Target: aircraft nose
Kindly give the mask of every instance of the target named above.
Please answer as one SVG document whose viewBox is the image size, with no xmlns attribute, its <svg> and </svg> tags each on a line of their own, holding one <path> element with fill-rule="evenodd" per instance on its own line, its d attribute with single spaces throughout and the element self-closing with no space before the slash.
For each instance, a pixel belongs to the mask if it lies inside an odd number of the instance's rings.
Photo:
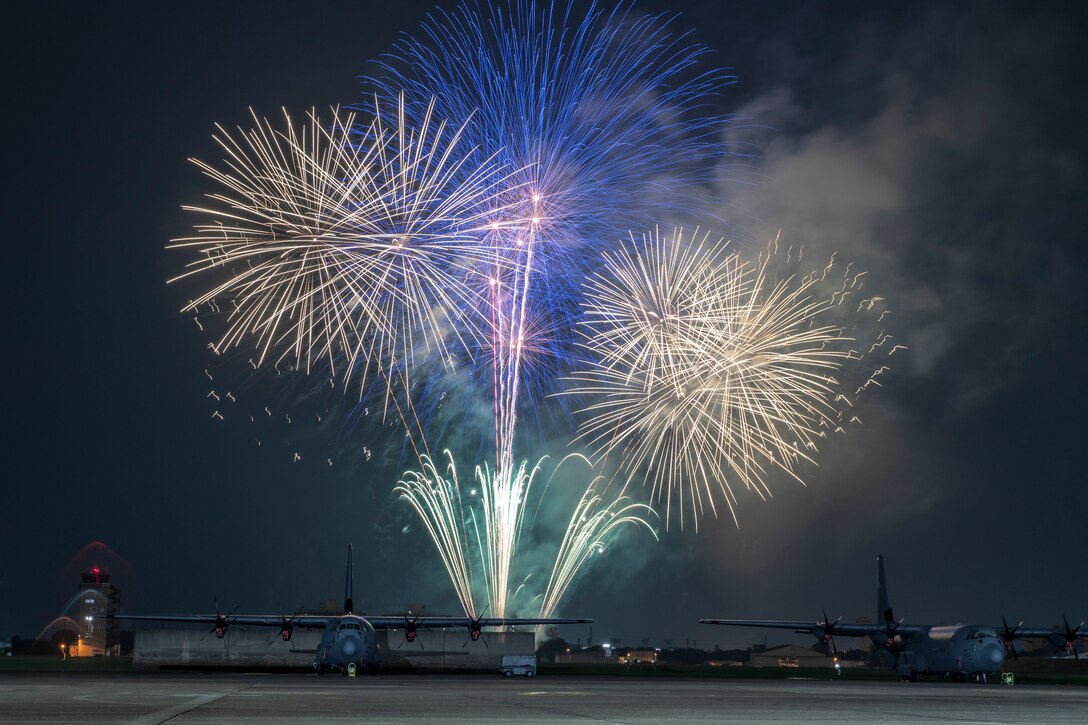
<svg viewBox="0 0 1088 725">
<path fill-rule="evenodd" d="M 345 655 L 349 657 L 353 656 L 356 652 L 357 648 L 354 638 L 349 638 L 344 639 L 342 646 L 342 650 Z"/>
<path fill-rule="evenodd" d="M 983 663 L 987 663 L 997 667 L 1004 663 L 1005 655 L 1002 647 L 995 645 L 989 645 L 980 653 Z"/>
</svg>

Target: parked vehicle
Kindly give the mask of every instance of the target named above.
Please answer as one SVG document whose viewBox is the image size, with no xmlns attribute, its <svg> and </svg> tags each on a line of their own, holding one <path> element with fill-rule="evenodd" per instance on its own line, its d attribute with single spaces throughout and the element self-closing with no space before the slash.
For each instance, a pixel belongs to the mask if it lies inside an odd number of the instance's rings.
<svg viewBox="0 0 1088 725">
<path fill-rule="evenodd" d="M 501 672 L 506 677 L 511 677 L 515 675 L 522 675 L 526 677 L 533 677 L 536 673 L 537 661 L 535 655 L 523 656 L 503 655 L 501 665 Z"/>
</svg>

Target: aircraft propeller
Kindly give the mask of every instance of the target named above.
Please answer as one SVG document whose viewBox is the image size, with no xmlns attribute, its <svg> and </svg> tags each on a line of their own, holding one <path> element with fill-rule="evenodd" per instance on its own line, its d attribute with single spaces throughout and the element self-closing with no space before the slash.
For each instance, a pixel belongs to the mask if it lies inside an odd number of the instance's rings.
<svg viewBox="0 0 1088 725">
<path fill-rule="evenodd" d="M 1010 629 L 1004 616 L 1002 614 L 1003 629 L 1002 636 L 1003 636 L 1006 654 L 1011 651 L 1013 655 L 1014 661 L 1018 661 L 1018 656 L 1014 644 L 1014 639 L 1024 639 L 1016 636 L 1016 633 L 1024 623 L 1022 619 L 1018 625 Z"/>
<path fill-rule="evenodd" d="M 825 645 L 830 645 L 832 654 L 837 653 L 837 648 L 833 637 L 836 625 L 844 618 L 841 616 L 833 622 L 830 622 L 825 609 L 823 611 L 824 620 L 819 625 L 819 629 L 822 634 L 819 636 L 819 640 Z"/>
<path fill-rule="evenodd" d="M 405 624 L 405 634 L 401 643 L 397 648 L 399 651 L 405 642 L 411 643 L 417 641 L 417 620 L 425 608 L 424 604 L 414 617 L 410 618 L 406 615 L 404 616 Z M 418 641 L 421 649 L 425 649 L 422 641 Z"/>
<path fill-rule="evenodd" d="M 1062 635 L 1065 641 L 1055 650 L 1055 654 L 1065 651 L 1072 651 L 1076 660 L 1079 661 L 1079 654 L 1075 642 L 1078 637 L 1078 632 L 1085 624 L 1084 620 L 1076 628 L 1070 628 L 1066 615 L 1063 614 L 1063 622 L 1065 631 Z"/>
<path fill-rule="evenodd" d="M 899 650 L 896 644 L 895 639 L 899 626 L 904 622 L 903 618 L 897 621 L 889 619 L 879 630 L 885 634 L 885 639 L 883 643 L 877 644 L 877 650 L 884 649 L 893 654 L 894 660 L 894 668 L 898 667 Z"/>
<path fill-rule="evenodd" d="M 488 607 L 485 607 L 484 612 L 479 616 L 475 618 L 470 618 L 469 629 L 469 635 L 462 647 L 466 647 L 469 641 L 481 641 L 481 620 Z M 483 642 L 486 648 L 490 648 L 485 638 Z"/>
<path fill-rule="evenodd" d="M 280 629 L 277 635 L 275 635 L 269 643 L 269 647 L 276 641 L 277 637 L 282 637 L 283 641 L 290 641 L 293 633 L 294 622 L 303 610 L 301 606 L 289 619 L 285 616 L 280 606 L 281 622 Z"/>
<path fill-rule="evenodd" d="M 216 620 L 212 629 L 203 636 L 200 641 L 202 641 L 213 633 L 220 639 L 223 639 L 226 631 L 230 624 L 229 617 L 235 613 L 239 609 L 240 605 L 237 606 L 226 615 L 223 615 L 219 610 L 217 600 L 215 604 L 216 612 Z"/>
</svg>

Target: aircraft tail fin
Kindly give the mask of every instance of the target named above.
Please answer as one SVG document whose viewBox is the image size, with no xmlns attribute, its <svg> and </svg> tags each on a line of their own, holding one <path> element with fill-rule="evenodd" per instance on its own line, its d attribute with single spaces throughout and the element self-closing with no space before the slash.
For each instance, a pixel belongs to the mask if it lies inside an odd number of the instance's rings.
<svg viewBox="0 0 1088 725">
<path fill-rule="evenodd" d="M 878 573 L 878 585 L 877 589 L 878 603 L 878 620 L 888 624 L 894 621 L 893 611 L 890 605 L 886 579 L 883 555 L 877 555 Z"/>
<path fill-rule="evenodd" d="M 348 545 L 348 553 L 346 573 L 344 609 L 345 613 L 353 613 L 353 576 L 352 553 L 352 544 Z"/>
</svg>

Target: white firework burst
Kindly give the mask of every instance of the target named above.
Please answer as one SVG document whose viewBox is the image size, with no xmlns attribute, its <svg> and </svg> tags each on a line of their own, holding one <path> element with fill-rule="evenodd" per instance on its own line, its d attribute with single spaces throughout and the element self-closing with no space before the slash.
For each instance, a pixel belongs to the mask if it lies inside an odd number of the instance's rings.
<svg viewBox="0 0 1088 725">
<path fill-rule="evenodd" d="M 321 362 L 345 383 L 356 377 L 363 386 L 369 374 L 378 373 L 385 381 L 387 403 L 395 373 L 406 384 L 407 371 L 418 355 L 436 355 L 445 362 L 453 345 L 479 334 L 478 308 L 487 302 L 471 279 L 483 264 L 495 265 L 486 236 L 494 221 L 509 210 L 499 198 L 510 197 L 510 185 L 497 164 L 463 143 L 463 127 L 452 127 L 427 112 L 415 127 L 406 126 L 403 97 L 391 125 L 376 107 L 367 122 L 334 108 L 327 124 L 313 111 L 297 126 L 285 112 L 283 129 L 253 114 L 254 128 L 233 134 L 220 127 L 215 138 L 225 155 L 219 166 L 193 160 L 220 188 L 207 205 L 183 207 L 201 216 L 195 236 L 174 240 L 170 246 L 196 252 L 185 273 L 171 281 L 197 276 L 212 283 L 183 309 L 196 311 L 204 304 L 227 310 L 227 321 L 215 344 L 217 352 L 250 343 L 258 350 L 257 364 L 288 359 L 307 372 Z M 227 308 L 215 303 L 229 299 Z"/>
<path fill-rule="evenodd" d="M 610 457 L 628 481 L 644 475 L 655 501 L 665 499 L 665 521 L 678 514 L 683 528 L 686 510 L 697 517 L 708 510 L 716 515 L 722 498 L 734 519 L 737 487 L 768 496 L 767 473 L 779 469 L 798 480 L 797 463 L 811 460 L 820 424 L 834 419 L 837 384 L 832 374 L 849 357 L 841 327 L 818 323 L 833 304 L 815 297 L 816 276 L 772 282 L 766 273 L 770 252 L 758 264 L 745 263 L 723 240 L 678 229 L 664 237 L 656 230 L 612 253 L 605 253 L 603 269 L 587 278 L 582 341 L 589 363 L 572 377 L 567 391 L 592 400 L 581 412 L 580 436 L 606 457 Z"/>
</svg>

